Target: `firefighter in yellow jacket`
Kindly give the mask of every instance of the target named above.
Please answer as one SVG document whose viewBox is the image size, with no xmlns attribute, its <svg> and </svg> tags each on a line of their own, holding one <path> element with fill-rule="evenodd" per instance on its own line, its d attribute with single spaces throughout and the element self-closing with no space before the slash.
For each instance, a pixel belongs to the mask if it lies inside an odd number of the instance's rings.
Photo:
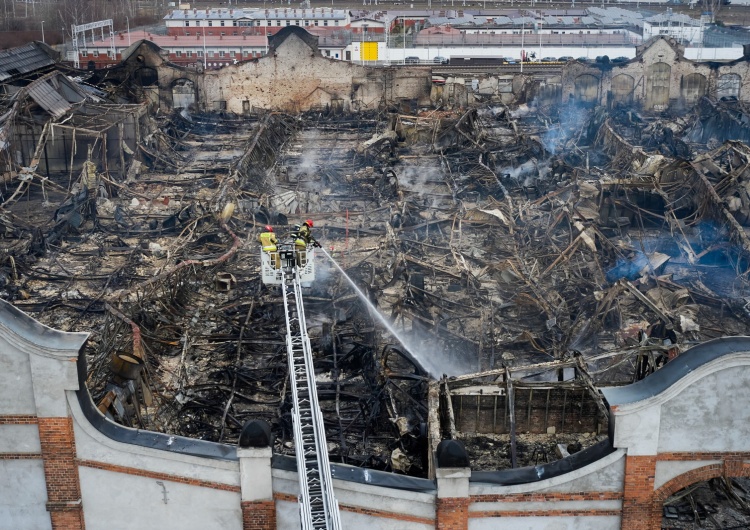
<svg viewBox="0 0 750 530">
<path fill-rule="evenodd" d="M 274 265 L 275 269 L 280 269 L 280 257 L 277 251 L 277 244 L 278 242 L 273 230 L 273 226 L 267 225 L 265 227 L 265 231 L 258 235 L 258 240 L 262 246 L 262 250 L 272 255 L 272 259 L 274 260 Z"/>
</svg>

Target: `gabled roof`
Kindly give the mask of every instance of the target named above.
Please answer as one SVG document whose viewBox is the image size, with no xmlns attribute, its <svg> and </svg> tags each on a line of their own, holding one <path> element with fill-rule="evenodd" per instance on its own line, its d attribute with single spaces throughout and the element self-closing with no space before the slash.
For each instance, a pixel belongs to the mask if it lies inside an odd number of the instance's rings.
<svg viewBox="0 0 750 530">
<path fill-rule="evenodd" d="M 653 37 L 636 47 L 636 56 L 640 56 L 650 48 L 656 45 L 661 41 L 663 41 L 673 49 L 679 59 L 684 59 L 684 46 L 680 45 L 675 39 L 667 35 L 658 35 Z"/>
<path fill-rule="evenodd" d="M 276 33 L 276 34 L 268 36 L 269 44 L 269 48 L 268 55 L 272 54 L 275 50 L 279 48 L 286 39 L 292 35 L 295 35 L 308 45 L 314 52 L 318 53 L 318 37 L 308 32 L 300 26 L 286 26 Z"/>
<path fill-rule="evenodd" d="M 32 42 L 23 46 L 0 51 L 0 81 L 4 81 L 11 78 L 29 73 L 56 64 L 55 53 L 52 49 L 42 43 L 36 42 Z"/>
</svg>

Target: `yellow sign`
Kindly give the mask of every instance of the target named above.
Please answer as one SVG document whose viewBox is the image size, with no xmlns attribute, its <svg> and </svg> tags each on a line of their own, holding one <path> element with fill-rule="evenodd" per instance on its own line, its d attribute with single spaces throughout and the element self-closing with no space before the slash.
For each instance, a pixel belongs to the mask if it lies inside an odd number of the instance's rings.
<svg viewBox="0 0 750 530">
<path fill-rule="evenodd" d="M 378 61 L 378 42 L 363 42 L 360 52 L 361 58 L 360 60 L 369 61 Z"/>
</svg>

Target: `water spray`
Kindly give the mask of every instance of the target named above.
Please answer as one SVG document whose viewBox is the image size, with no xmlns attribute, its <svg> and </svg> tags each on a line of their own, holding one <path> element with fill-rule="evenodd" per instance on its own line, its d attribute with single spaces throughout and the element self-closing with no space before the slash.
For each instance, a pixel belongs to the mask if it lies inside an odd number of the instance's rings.
<svg viewBox="0 0 750 530">
<path fill-rule="evenodd" d="M 418 339 L 410 339 L 395 329 L 391 323 L 376 307 L 343 269 L 325 249 L 321 247 L 322 251 L 346 279 L 360 298 L 366 305 L 371 313 L 387 330 L 403 348 L 403 352 L 408 359 L 423 371 L 435 378 L 440 378 L 443 374 L 452 375 L 458 375 L 468 373 L 472 370 L 469 365 L 455 357 L 455 352 L 447 352 L 436 347 L 432 349 L 425 347 L 425 342 Z"/>
<path fill-rule="evenodd" d="M 417 358 L 416 354 L 412 350 L 406 343 L 406 340 L 400 336 L 400 335 L 391 324 L 372 303 L 366 295 L 347 274 L 344 270 L 325 249 L 326 248 L 320 247 L 323 252 L 349 283 L 361 299 L 367 306 L 371 314 L 375 316 L 385 327 L 389 332 L 399 343 L 404 349 L 409 358 L 422 370 L 429 373 L 429 372 Z"/>
</svg>

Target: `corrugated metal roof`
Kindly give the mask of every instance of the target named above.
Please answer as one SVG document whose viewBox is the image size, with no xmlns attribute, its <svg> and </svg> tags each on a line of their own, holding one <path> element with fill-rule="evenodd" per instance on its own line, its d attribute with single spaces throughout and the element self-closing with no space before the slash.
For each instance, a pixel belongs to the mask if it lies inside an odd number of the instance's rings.
<svg viewBox="0 0 750 530">
<path fill-rule="evenodd" d="M 36 43 L 29 43 L 27 45 L 7 50 L 0 51 L 0 81 L 31 72 L 47 66 L 54 65 L 55 61 Z"/>
<path fill-rule="evenodd" d="M 72 107 L 71 102 L 78 102 L 85 99 L 85 92 L 61 73 L 56 72 L 51 75 L 46 76 L 31 83 L 26 89 L 28 94 L 38 105 L 44 109 L 55 119 L 59 118 L 67 113 Z"/>
<path fill-rule="evenodd" d="M 28 87 L 28 94 L 34 101 L 48 112 L 55 119 L 61 117 L 72 108 L 69 102 L 62 97 L 48 82 L 44 81 L 34 83 Z"/>
</svg>

